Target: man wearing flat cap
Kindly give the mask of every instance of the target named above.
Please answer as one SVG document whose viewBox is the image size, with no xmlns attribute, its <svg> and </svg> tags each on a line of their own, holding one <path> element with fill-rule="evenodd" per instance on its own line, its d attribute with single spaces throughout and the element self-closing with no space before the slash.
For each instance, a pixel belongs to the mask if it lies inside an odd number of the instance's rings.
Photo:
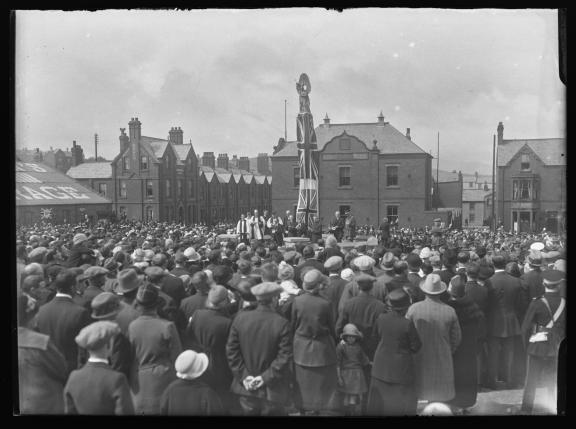
<svg viewBox="0 0 576 429">
<path fill-rule="evenodd" d="M 386 311 L 386 305 L 380 300 L 370 293 L 373 288 L 376 278 L 365 273 L 361 273 L 354 278 L 358 288 L 358 294 L 347 301 L 344 305 L 339 315 L 336 325 L 336 336 L 340 335 L 345 325 L 349 323 L 353 324 L 362 332 L 364 339 L 361 345 L 368 358 L 372 360 L 378 341 L 374 334 L 374 329 L 378 316 Z"/>
<path fill-rule="evenodd" d="M 564 273 L 557 270 L 546 270 L 542 274 L 545 291 L 542 297 L 531 301 L 522 324 L 522 335 L 527 347 L 528 359 L 527 373 L 521 410 L 528 413 L 532 413 L 534 406 L 536 387 L 546 387 L 551 406 L 556 406 L 558 352 L 561 343 L 565 336 L 566 312 L 566 300 L 559 294 L 559 286 L 564 280 Z"/>
<path fill-rule="evenodd" d="M 333 313 L 334 320 L 337 320 L 338 314 L 338 306 L 345 287 L 348 282 L 340 277 L 340 272 L 343 265 L 343 258 L 336 256 L 330 256 L 323 265 L 328 273 L 328 283 L 325 288 L 320 291 L 320 295 L 330 301 Z"/>
<path fill-rule="evenodd" d="M 355 266 L 359 271 L 359 274 L 364 274 L 375 278 L 375 282 L 368 292 L 378 300 L 383 303 L 386 297 L 387 293 L 385 286 L 382 282 L 377 280 L 374 274 L 373 268 L 376 261 L 371 257 L 363 255 L 352 260 L 351 265 Z M 338 312 L 341 313 L 347 301 L 359 294 L 360 289 L 358 284 L 355 279 L 345 285 L 338 306 Z"/>
<path fill-rule="evenodd" d="M 108 273 L 108 269 L 98 266 L 91 266 L 86 270 L 82 276 L 83 279 L 88 281 L 88 285 L 82 294 L 82 298 L 84 305 L 87 309 L 91 309 L 91 302 L 95 297 L 103 292 L 103 287 L 106 281 L 106 276 Z"/>
<path fill-rule="evenodd" d="M 82 368 L 71 373 L 64 390 L 65 410 L 66 414 L 95 415 L 130 415 L 134 413 L 134 409 L 127 380 L 125 375 L 111 368 L 108 362 L 108 357 L 110 349 L 110 342 L 113 336 L 119 333 L 120 329 L 116 323 L 109 321 L 98 321 L 82 329 L 75 340 L 79 347 L 87 349 L 90 355 L 88 361 Z"/>
<path fill-rule="evenodd" d="M 166 388 L 176 377 L 174 370 L 174 362 L 182 350 L 180 339 L 175 324 L 158 316 L 157 309 L 159 302 L 159 291 L 158 287 L 147 282 L 139 287 L 136 297 L 137 304 L 141 311 L 141 315 L 129 325 L 128 334 L 135 356 L 131 380 L 131 388 L 134 395 L 134 401 L 136 414 L 140 415 L 144 414 L 149 415 L 159 414 L 160 410 L 159 399 Z"/>
<path fill-rule="evenodd" d="M 289 367 L 292 357 L 292 342 L 290 326 L 288 321 L 276 312 L 275 308 L 280 294 L 283 290 L 277 283 L 267 282 L 251 287 L 251 293 L 257 298 L 258 306 L 253 310 L 239 312 L 233 322 L 231 327 L 226 349 L 228 363 L 233 374 L 232 392 L 239 395 L 239 399 L 244 415 L 280 415 L 284 413 L 283 407 L 289 399 L 289 389 L 288 385 Z"/>
<path fill-rule="evenodd" d="M 138 276 L 138 275 L 134 269 L 126 269 L 119 272 L 117 276 L 118 285 L 115 291 L 115 293 L 121 297 L 122 307 L 115 320 L 119 325 L 123 334 L 127 336 L 128 332 L 128 328 L 131 322 L 140 316 L 140 311 L 137 307 L 136 299 L 136 295 L 139 287 L 142 283 L 142 278 Z"/>
<path fill-rule="evenodd" d="M 200 353 L 205 353 L 208 357 L 210 362 L 204 379 L 216 392 L 221 399 L 225 410 L 229 410 L 231 405 L 231 399 L 229 395 L 230 386 L 232 381 L 232 375 L 226 357 L 226 346 L 232 321 L 228 314 L 227 307 L 230 301 L 227 288 L 217 284 L 207 293 L 206 308 L 200 309 L 195 312 L 186 330 L 186 336 L 190 349 Z"/>
</svg>

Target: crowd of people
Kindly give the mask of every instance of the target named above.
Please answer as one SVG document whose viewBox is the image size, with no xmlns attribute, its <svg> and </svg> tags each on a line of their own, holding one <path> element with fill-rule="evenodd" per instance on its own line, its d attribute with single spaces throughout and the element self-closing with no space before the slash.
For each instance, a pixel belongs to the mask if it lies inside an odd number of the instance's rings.
<svg viewBox="0 0 576 429">
<path fill-rule="evenodd" d="M 342 246 L 340 231 L 331 227 L 327 236 L 310 226 L 310 243 L 283 243 L 290 231 L 277 225 L 293 225 L 293 220 L 253 213 L 234 224 L 188 226 L 156 222 L 122 221 L 113 223 L 18 226 L 16 233 L 18 318 L 19 412 L 27 414 L 253 415 L 416 415 L 419 400 L 462 415 L 475 405 L 479 389 L 524 388 L 522 413 L 534 411 L 536 387 L 546 386 L 552 399 L 555 394 L 558 350 L 565 333 L 565 237 L 547 233 L 521 234 L 484 230 L 444 230 L 437 224 L 430 228 L 392 228 L 384 223 L 356 246 Z M 344 232 L 351 226 L 338 220 Z"/>
</svg>

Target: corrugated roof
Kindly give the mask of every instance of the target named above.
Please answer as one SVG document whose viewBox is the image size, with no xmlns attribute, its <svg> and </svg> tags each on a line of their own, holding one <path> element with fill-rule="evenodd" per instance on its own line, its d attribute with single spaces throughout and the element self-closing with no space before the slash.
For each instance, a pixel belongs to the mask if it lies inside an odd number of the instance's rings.
<svg viewBox="0 0 576 429">
<path fill-rule="evenodd" d="M 484 201 L 485 196 L 491 193 L 490 191 L 486 191 L 478 189 L 463 189 L 462 202 L 467 202 Z"/>
<path fill-rule="evenodd" d="M 320 151 L 324 149 L 325 145 L 330 141 L 346 132 L 347 135 L 353 136 L 364 142 L 368 149 L 372 148 L 374 139 L 377 141 L 377 146 L 383 154 L 427 153 L 418 146 L 398 130 L 388 123 L 382 125 L 378 123 L 354 123 L 350 124 L 331 124 L 327 127 L 322 125 L 315 128 L 318 147 Z M 297 151 L 296 142 L 287 142 L 283 149 L 276 153 L 273 157 L 286 156 L 297 156 Z"/>
<path fill-rule="evenodd" d="M 107 162 L 91 162 L 89 163 L 84 163 L 77 166 L 72 167 L 68 170 L 66 174 L 70 177 L 76 179 L 106 179 L 112 177 L 112 168 L 111 163 Z"/>
<path fill-rule="evenodd" d="M 38 163 L 22 163 L 16 162 L 16 202 L 17 206 L 38 206 L 67 205 L 106 204 L 111 204 L 109 200 L 99 195 L 93 191 L 79 184 L 70 177 L 44 164 Z"/>
<path fill-rule="evenodd" d="M 566 142 L 564 138 L 551 138 L 547 139 L 525 139 L 503 140 L 503 143 L 498 145 L 498 167 L 506 166 L 525 145 L 533 151 L 541 160 L 546 165 L 566 165 L 566 159 L 565 152 Z"/>
</svg>

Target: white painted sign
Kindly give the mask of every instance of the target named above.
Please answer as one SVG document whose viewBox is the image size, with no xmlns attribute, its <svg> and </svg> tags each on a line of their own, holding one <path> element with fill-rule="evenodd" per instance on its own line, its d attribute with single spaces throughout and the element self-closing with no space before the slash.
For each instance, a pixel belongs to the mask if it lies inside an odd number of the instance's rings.
<svg viewBox="0 0 576 429">
<path fill-rule="evenodd" d="M 75 188 L 71 186 L 29 186 L 21 185 L 16 190 L 16 200 L 52 200 L 56 199 L 65 200 L 80 200 L 91 199 L 88 195 L 79 191 Z"/>
</svg>

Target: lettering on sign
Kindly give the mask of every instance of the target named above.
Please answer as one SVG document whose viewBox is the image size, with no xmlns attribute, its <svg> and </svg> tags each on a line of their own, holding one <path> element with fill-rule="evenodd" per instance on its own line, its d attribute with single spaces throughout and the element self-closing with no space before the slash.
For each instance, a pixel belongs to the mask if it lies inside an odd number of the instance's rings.
<svg viewBox="0 0 576 429">
<path fill-rule="evenodd" d="M 69 186 L 59 186 L 55 187 L 49 186 L 41 186 L 37 189 L 22 185 L 20 189 L 16 189 L 16 199 L 19 200 L 23 199 L 28 200 L 45 200 L 62 199 L 81 200 L 90 199 L 89 196 L 73 187 Z"/>
<path fill-rule="evenodd" d="M 322 156 L 324 161 L 337 160 L 366 160 L 369 158 L 368 153 L 339 153 L 335 154 L 323 154 Z"/>
<path fill-rule="evenodd" d="M 40 172 L 47 172 L 47 170 L 36 164 L 32 163 L 28 163 L 16 162 L 16 171 L 21 172 L 29 171 Z"/>
</svg>

